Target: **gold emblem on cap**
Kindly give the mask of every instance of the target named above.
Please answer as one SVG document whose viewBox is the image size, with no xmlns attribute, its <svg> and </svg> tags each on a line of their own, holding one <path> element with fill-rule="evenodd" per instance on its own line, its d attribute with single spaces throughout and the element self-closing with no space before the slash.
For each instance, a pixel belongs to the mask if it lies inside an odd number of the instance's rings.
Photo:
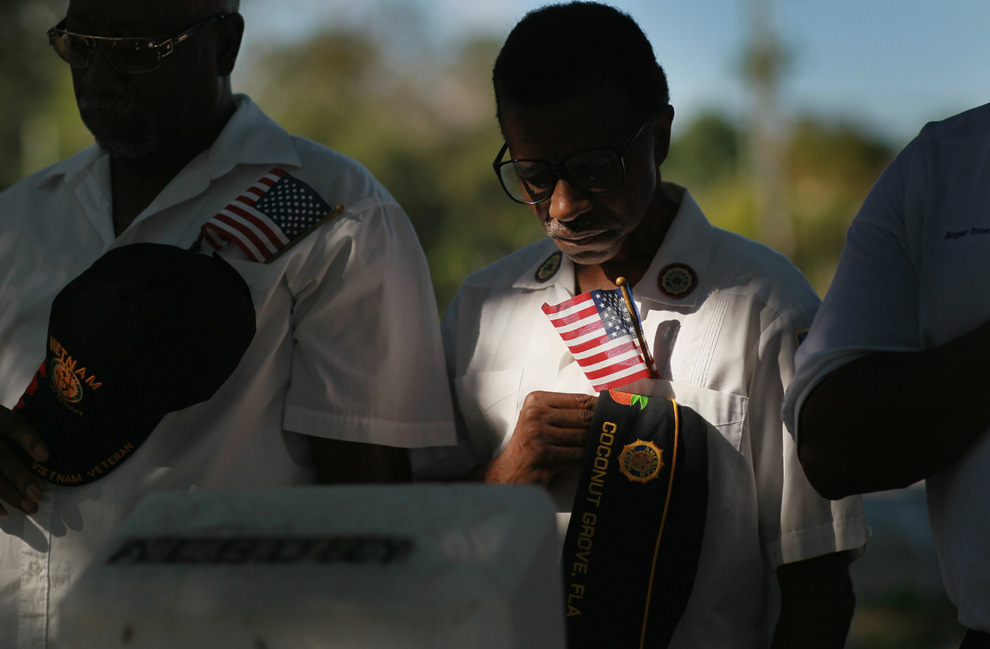
<svg viewBox="0 0 990 649">
<path fill-rule="evenodd" d="M 657 478 L 664 464 L 662 457 L 662 451 L 652 442 L 639 439 L 634 442 L 625 446 L 619 456 L 619 465 L 621 473 L 633 482 L 645 483 Z"/>
<path fill-rule="evenodd" d="M 65 404 L 77 403 L 83 399 L 83 384 L 95 390 L 101 387 L 102 383 L 91 373 L 67 352 L 63 346 L 53 337 L 49 337 L 49 348 L 53 357 L 50 365 L 51 373 L 49 380 L 52 390 Z"/>
<path fill-rule="evenodd" d="M 664 267 L 660 272 L 657 280 L 658 288 L 666 295 L 673 298 L 680 298 L 684 297 L 692 292 L 696 286 L 697 282 L 697 276 L 691 267 L 684 264 L 675 263 Z"/>
<path fill-rule="evenodd" d="M 73 369 L 69 366 L 60 358 L 54 358 L 51 364 L 51 383 L 53 390 L 56 394 L 67 402 L 74 403 L 81 401 L 83 395 L 81 384 L 77 376 L 73 373 Z"/>
<path fill-rule="evenodd" d="M 560 268 L 563 255 L 561 251 L 557 251 L 545 260 L 537 270 L 535 274 L 535 279 L 540 282 L 545 282 L 553 277 Z"/>
</svg>

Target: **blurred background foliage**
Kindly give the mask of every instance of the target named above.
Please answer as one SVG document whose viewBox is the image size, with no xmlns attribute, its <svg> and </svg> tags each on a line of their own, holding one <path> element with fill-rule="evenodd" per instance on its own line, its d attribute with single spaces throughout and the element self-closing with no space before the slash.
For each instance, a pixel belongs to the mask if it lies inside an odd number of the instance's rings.
<svg viewBox="0 0 990 649">
<path fill-rule="evenodd" d="M 467 274 L 542 236 L 542 231 L 527 209 L 510 202 L 502 193 L 489 164 L 502 143 L 494 116 L 489 72 L 500 43 L 484 37 L 465 41 L 458 52 L 418 52 L 420 61 L 410 60 L 408 48 L 398 58 L 372 24 L 364 34 L 350 31 L 321 34 L 288 50 L 280 48 L 260 54 L 242 86 L 278 121 L 295 133 L 320 141 L 361 161 L 387 186 L 413 219 L 428 258 L 441 311 Z M 785 201 L 794 234 L 792 249 L 785 250 L 822 295 L 831 279 L 848 224 L 870 187 L 894 153 L 882 141 L 846 125 L 825 123 L 808 118 L 799 120 L 788 131 L 784 149 Z M 664 178 L 687 186 L 716 225 L 760 239 L 751 178 L 746 172 L 750 141 L 746 126 L 714 111 L 676 117 L 671 154 L 662 169 Z"/>
<path fill-rule="evenodd" d="M 390 14 L 326 31 L 298 43 L 264 43 L 242 56 L 234 76 L 235 90 L 248 93 L 287 130 L 328 145 L 361 161 L 386 185 L 411 217 L 427 255 L 441 313 L 467 274 L 542 236 L 542 230 L 526 208 L 511 203 L 502 193 L 489 164 L 502 143 L 494 116 L 489 70 L 501 41 L 489 35 L 467 36 L 439 47 L 420 35 L 421 24 L 411 6 L 397 4 Z M 883 139 L 846 124 L 801 117 L 775 125 L 779 138 L 780 199 L 791 233 L 779 247 L 799 266 L 822 296 L 831 280 L 849 222 L 871 186 L 895 152 Z M 0 190 L 93 142 L 78 119 L 67 69 L 48 49 L 44 31 L 64 15 L 66 0 L 0 0 Z M 889 526 L 875 531 L 872 551 L 854 565 L 861 594 L 848 647 L 856 649 L 896 647 L 955 647 L 962 635 L 939 583 L 930 547 L 907 548 L 905 539 L 924 538 L 924 534 L 884 535 Z M 714 109 L 676 116 L 671 154 L 662 169 L 664 178 L 687 186 L 715 225 L 758 239 L 765 238 L 752 172 L 754 126 Z M 934 574 L 921 588 L 916 577 L 895 574 L 884 559 L 900 551 L 917 574 Z M 896 520 L 923 521 L 923 492 L 910 512 Z M 671 93 L 677 107 L 677 87 Z"/>
<path fill-rule="evenodd" d="M 502 193 L 489 164 L 501 145 L 490 87 L 490 68 L 500 43 L 489 36 L 467 37 L 440 50 L 416 36 L 417 17 L 402 13 L 321 33 L 301 42 L 265 45 L 241 60 L 234 78 L 235 90 L 246 92 L 288 130 L 330 146 L 361 161 L 385 184 L 412 218 L 428 258 L 441 312 L 469 273 L 542 236 L 542 231 L 526 208 L 511 203 Z M 884 142 L 851 126 L 806 118 L 794 121 L 785 129 L 782 159 L 783 199 L 794 238 L 783 251 L 803 270 L 818 292 L 824 294 L 832 275 L 849 221 L 893 152 Z M 44 32 L 64 11 L 64 0 L 0 0 L 0 189 L 25 175 L 72 153 L 92 142 L 76 115 L 68 73 L 48 49 Z M 748 126 L 714 110 L 676 116 L 671 154 L 662 169 L 664 178 L 687 186 L 716 225 L 760 240 L 762 232 L 749 167 L 751 140 Z M 407 34 L 399 43 L 393 35 Z M 672 88 L 674 108 L 678 89 Z"/>
</svg>

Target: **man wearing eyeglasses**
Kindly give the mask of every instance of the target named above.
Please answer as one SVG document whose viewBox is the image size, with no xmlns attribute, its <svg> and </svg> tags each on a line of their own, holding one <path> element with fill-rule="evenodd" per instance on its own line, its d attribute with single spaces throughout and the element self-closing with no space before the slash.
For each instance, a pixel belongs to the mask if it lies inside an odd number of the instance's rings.
<svg viewBox="0 0 990 649">
<path fill-rule="evenodd" d="M 534 483 L 546 486 L 557 501 L 563 525 L 570 511 L 597 401 L 591 383 L 540 309 L 589 290 L 614 289 L 620 276 L 630 283 L 661 378 L 631 385 L 630 389 L 672 394 L 700 414 L 709 424 L 709 497 L 703 544 L 692 592 L 669 646 L 678 647 L 842 647 L 854 607 L 847 562 L 865 546 L 868 534 L 860 500 L 825 501 L 808 485 L 780 417 L 781 401 L 792 371 L 794 353 L 818 306 L 818 298 L 788 260 L 763 246 L 712 226 L 686 189 L 662 180 L 660 170 L 668 153 L 674 109 L 669 105 L 666 79 L 645 36 L 632 19 L 613 8 L 588 2 L 548 6 L 530 13 L 512 30 L 496 61 L 493 76 L 499 122 L 505 142 L 493 165 L 509 198 L 528 206 L 548 236 L 468 277 L 442 321 L 448 369 L 459 419 L 460 452 L 437 462 L 430 471 L 470 471 L 474 478 L 496 483 Z M 636 563 L 627 570 L 648 570 L 650 566 Z M 568 591 L 569 601 L 579 601 L 581 593 Z"/>
<path fill-rule="evenodd" d="M 97 144 L 24 180 L 0 195 L 0 448 L 0 647 L 47 647 L 56 633 L 58 602 L 84 565 L 141 497 L 153 490 L 213 487 L 256 488 L 323 481 L 351 482 L 407 479 L 407 448 L 452 443 L 454 430 L 444 374 L 436 308 L 424 256 L 408 218 L 387 191 L 359 164 L 329 149 L 286 133 L 245 96 L 231 94 L 230 79 L 244 28 L 236 0 L 172 0 L 148 3 L 129 0 L 70 0 L 66 17 L 48 32 L 53 51 L 68 64 L 81 117 Z M 85 487 L 47 484 L 14 452 L 17 446 L 38 462 L 59 449 L 40 446 L 38 436 L 12 411 L 45 355 L 48 314 L 54 295 L 107 251 L 133 243 L 152 242 L 211 252 L 201 240 L 204 225 L 236 212 L 276 170 L 279 178 L 295 178 L 289 189 L 343 208 L 326 221 L 285 244 L 279 257 L 252 258 L 248 248 L 268 235 L 240 224 L 238 237 L 219 239 L 219 253 L 241 274 L 251 291 L 258 333 L 219 395 L 197 406 L 166 416 L 148 439 L 117 469 Z M 285 196 L 272 199 L 271 215 L 291 209 Z"/>
</svg>

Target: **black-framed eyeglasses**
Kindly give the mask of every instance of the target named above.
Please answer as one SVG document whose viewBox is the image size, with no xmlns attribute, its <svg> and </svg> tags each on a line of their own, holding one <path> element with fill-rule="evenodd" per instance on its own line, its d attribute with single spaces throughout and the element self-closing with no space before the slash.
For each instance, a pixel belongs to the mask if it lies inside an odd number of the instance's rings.
<svg viewBox="0 0 990 649">
<path fill-rule="evenodd" d="M 128 37 L 107 37 L 78 34 L 65 30 L 67 18 L 63 18 L 58 24 L 48 30 L 49 42 L 61 59 L 77 68 L 86 68 L 91 61 L 95 51 L 99 49 L 109 64 L 117 71 L 128 74 L 139 74 L 153 71 L 161 65 L 162 60 L 171 54 L 177 46 L 190 38 L 202 27 L 215 20 L 222 20 L 226 14 L 216 14 L 198 23 L 176 36 L 156 43 L 152 38 Z"/>
<path fill-rule="evenodd" d="M 493 163 L 493 167 L 506 194 L 514 201 L 528 205 L 535 205 L 549 200 L 559 179 L 564 177 L 577 189 L 583 193 L 593 195 L 607 194 L 621 188 L 625 179 L 624 152 L 637 138 L 650 122 L 642 123 L 621 145 L 573 153 L 556 166 L 544 160 L 524 159 L 501 160 L 508 150 L 508 144 L 503 145 Z"/>
</svg>

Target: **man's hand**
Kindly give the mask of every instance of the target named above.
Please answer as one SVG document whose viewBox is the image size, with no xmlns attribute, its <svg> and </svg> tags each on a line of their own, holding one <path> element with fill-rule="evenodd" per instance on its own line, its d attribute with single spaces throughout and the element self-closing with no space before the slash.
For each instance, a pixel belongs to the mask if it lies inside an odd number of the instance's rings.
<svg viewBox="0 0 990 649">
<path fill-rule="evenodd" d="M 43 492 L 41 479 L 28 468 L 17 448 L 21 448 L 32 458 L 40 462 L 48 460 L 48 452 L 41 439 L 40 435 L 18 414 L 0 406 L 0 499 L 29 515 L 38 512 L 37 502 L 41 500 Z M 0 503 L 0 516 L 9 516 L 8 510 Z"/>
<path fill-rule="evenodd" d="M 533 483 L 547 486 L 553 477 L 563 469 L 580 465 L 583 459 L 597 397 L 579 394 L 544 392 L 531 392 L 526 398 L 510 441 L 502 453 L 477 469 L 474 476 L 487 482 L 502 483 Z"/>
</svg>

